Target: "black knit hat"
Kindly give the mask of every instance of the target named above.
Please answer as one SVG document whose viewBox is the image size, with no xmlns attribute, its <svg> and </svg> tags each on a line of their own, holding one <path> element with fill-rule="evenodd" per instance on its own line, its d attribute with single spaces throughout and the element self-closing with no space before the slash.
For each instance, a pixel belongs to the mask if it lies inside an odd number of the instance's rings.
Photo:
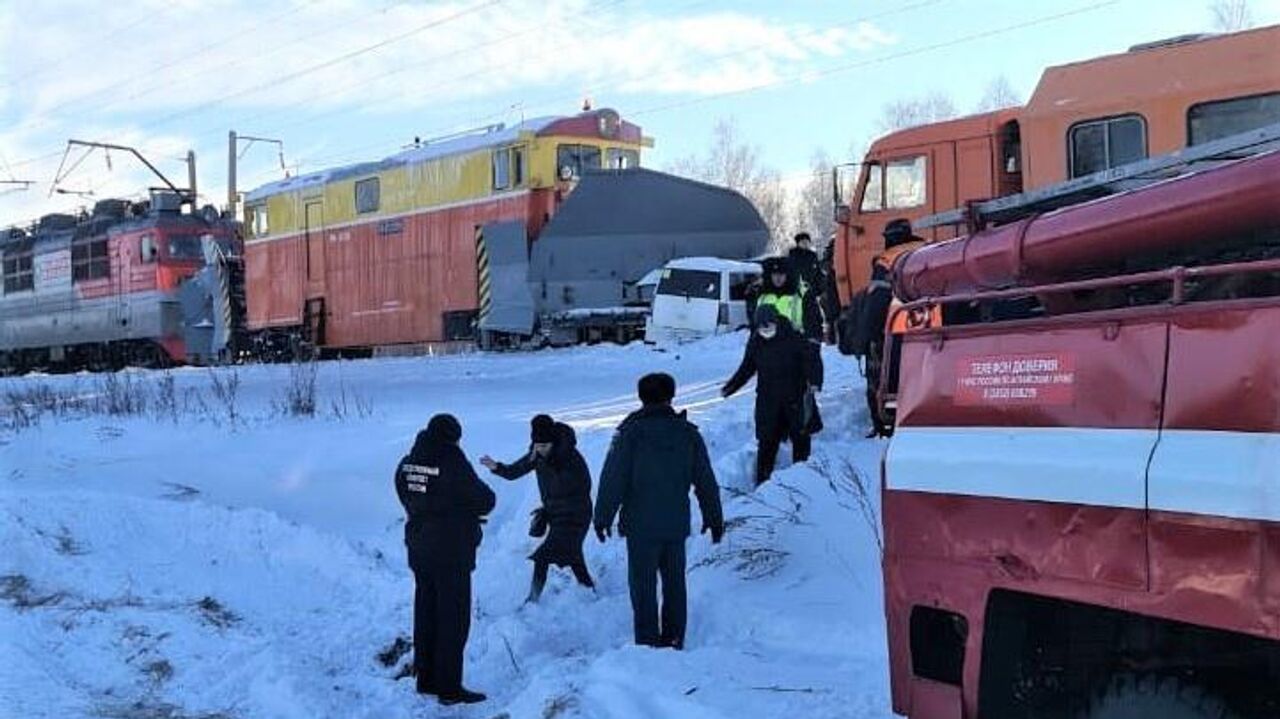
<svg viewBox="0 0 1280 719">
<path fill-rule="evenodd" d="M 909 220 L 904 218 L 898 218 L 889 221 L 882 232 L 886 248 L 890 248 L 909 241 L 913 239 L 913 231 Z"/>
<path fill-rule="evenodd" d="M 458 420 L 450 414 L 437 414 L 431 418 L 425 431 L 426 438 L 431 441 L 455 444 L 460 441 L 462 434 L 462 428 Z"/>
<path fill-rule="evenodd" d="M 553 443 L 556 438 L 556 433 L 555 422 L 549 415 L 543 414 L 539 414 L 532 418 L 531 423 L 531 441 L 534 443 Z"/>
<path fill-rule="evenodd" d="M 676 392 L 676 384 L 674 379 L 671 375 L 664 373 L 651 373 L 640 378 L 637 385 L 638 395 L 643 405 L 648 406 L 668 403 L 673 400 Z"/>
</svg>

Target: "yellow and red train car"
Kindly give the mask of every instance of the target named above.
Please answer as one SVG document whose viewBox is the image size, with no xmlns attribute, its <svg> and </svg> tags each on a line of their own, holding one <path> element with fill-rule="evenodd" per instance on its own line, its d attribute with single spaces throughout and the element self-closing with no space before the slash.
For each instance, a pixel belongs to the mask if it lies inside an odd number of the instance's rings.
<svg viewBox="0 0 1280 719">
<path fill-rule="evenodd" d="M 247 329 L 260 337 L 298 339 L 327 350 L 357 349 L 469 339 L 485 288 L 477 264 L 477 231 L 487 223 L 523 221 L 527 236 L 534 239 L 582 172 L 592 169 L 638 167 L 642 149 L 653 145 L 638 127 L 606 108 L 574 115 L 528 119 L 512 127 L 493 126 L 474 132 L 422 143 L 386 159 L 322 171 L 275 182 L 249 192 L 245 197 Z"/>
</svg>

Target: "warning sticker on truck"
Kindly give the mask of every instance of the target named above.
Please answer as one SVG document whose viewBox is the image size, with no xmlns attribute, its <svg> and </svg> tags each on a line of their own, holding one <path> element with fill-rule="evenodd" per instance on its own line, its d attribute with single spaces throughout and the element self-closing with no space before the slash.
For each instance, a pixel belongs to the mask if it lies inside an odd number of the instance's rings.
<svg viewBox="0 0 1280 719">
<path fill-rule="evenodd" d="M 957 360 L 956 373 L 955 404 L 963 406 L 986 405 L 1071 405 L 1075 399 L 1075 357 L 1068 353 L 1037 353 L 1029 354 L 974 356 Z"/>
</svg>

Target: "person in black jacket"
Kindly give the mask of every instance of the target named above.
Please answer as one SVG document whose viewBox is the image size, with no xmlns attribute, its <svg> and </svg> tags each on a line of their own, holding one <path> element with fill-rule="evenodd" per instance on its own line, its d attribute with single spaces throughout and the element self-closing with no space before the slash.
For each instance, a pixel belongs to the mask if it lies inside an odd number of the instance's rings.
<svg viewBox="0 0 1280 719">
<path fill-rule="evenodd" d="M 528 454 L 511 464 L 498 463 L 486 454 L 479 461 L 492 472 L 508 480 L 516 480 L 532 472 L 536 473 L 542 504 L 539 510 L 547 526 L 546 539 L 530 557 L 534 562 L 534 570 L 528 602 L 536 602 L 544 589 L 550 564 L 570 568 L 578 582 L 585 587 L 594 588 L 594 583 L 586 566 L 582 546 L 591 523 L 591 477 L 587 464 L 576 448 L 576 435 L 569 425 L 555 422 L 549 415 L 541 414 L 531 420 L 531 446 Z"/>
<path fill-rule="evenodd" d="M 802 327 L 794 328 L 803 332 L 806 338 L 817 343 L 822 343 L 824 332 L 824 324 L 822 298 L 825 291 L 826 281 L 821 260 L 814 250 L 811 236 L 806 231 L 795 234 L 795 246 L 790 250 L 788 257 L 798 277 L 800 286 L 804 294 L 805 309 Z"/>
<path fill-rule="evenodd" d="M 482 518 L 494 508 L 496 500 L 493 491 L 481 481 L 458 445 L 463 431 L 457 419 L 444 413 L 432 417 L 426 429 L 418 434 L 411 452 L 401 460 L 396 472 L 395 488 L 406 513 L 405 538 L 410 566 L 415 578 L 414 625 L 414 659 L 418 693 L 435 694 L 442 705 L 485 701 L 485 695 L 465 689 L 462 683 L 463 655 L 471 620 L 471 576 L 480 539 Z"/>
<path fill-rule="evenodd" d="M 754 375 L 758 375 L 755 410 L 756 433 L 758 444 L 756 484 L 760 484 L 767 480 L 773 471 L 781 441 L 789 437 L 792 447 L 793 461 L 802 462 L 808 459 L 811 444 L 809 428 L 813 418 L 809 415 L 815 407 L 812 395 L 821 389 L 823 378 L 821 365 L 815 361 L 809 343 L 769 306 L 758 308 L 755 329 L 747 344 L 742 362 L 737 370 L 722 388 L 722 396 L 727 398 L 743 387 Z"/>
<path fill-rule="evenodd" d="M 718 485 L 699 429 L 670 406 L 675 394 L 675 380 L 669 375 L 659 373 L 642 376 L 637 387 L 643 407 L 626 418 L 615 434 L 602 471 L 594 518 L 595 532 L 602 543 L 610 535 L 615 516 L 620 514 L 618 529 L 627 542 L 629 586 L 633 611 L 635 644 L 656 647 L 683 649 L 687 622 L 686 563 L 685 545 L 690 532 L 689 492 L 692 487 L 700 507 L 704 532 L 710 532 L 713 543 L 720 543 L 725 530 Z M 659 574 L 662 586 L 662 603 L 660 612 L 657 597 Z"/>
</svg>

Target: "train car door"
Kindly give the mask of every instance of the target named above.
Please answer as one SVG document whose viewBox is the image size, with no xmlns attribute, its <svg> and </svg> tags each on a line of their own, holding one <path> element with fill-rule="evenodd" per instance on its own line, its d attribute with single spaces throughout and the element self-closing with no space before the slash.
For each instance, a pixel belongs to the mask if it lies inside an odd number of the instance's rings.
<svg viewBox="0 0 1280 719">
<path fill-rule="evenodd" d="M 307 299 L 323 296 L 324 292 L 325 268 L 325 237 L 323 227 L 323 207 L 321 199 L 305 200 L 304 211 L 304 229 L 306 245 Z"/>
</svg>

